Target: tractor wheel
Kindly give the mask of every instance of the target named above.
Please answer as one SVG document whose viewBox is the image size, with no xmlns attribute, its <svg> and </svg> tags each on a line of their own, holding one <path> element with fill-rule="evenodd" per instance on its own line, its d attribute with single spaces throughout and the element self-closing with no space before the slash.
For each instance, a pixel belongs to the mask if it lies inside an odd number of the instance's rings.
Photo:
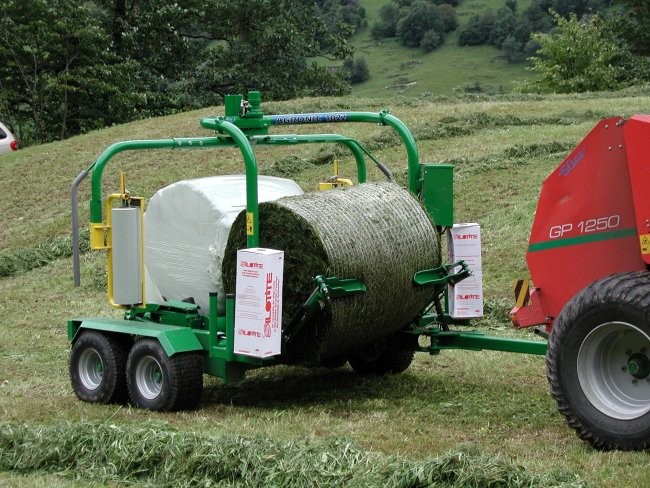
<svg viewBox="0 0 650 488">
<path fill-rule="evenodd" d="M 351 366 L 356 373 L 363 374 L 373 374 L 382 375 L 391 373 L 393 374 L 402 373 L 408 369 L 414 357 L 414 348 L 405 340 L 399 339 L 394 341 L 389 340 L 384 342 L 367 345 L 349 355 L 348 360 Z"/>
<path fill-rule="evenodd" d="M 79 335 L 72 346 L 70 357 L 69 372 L 73 389 L 78 398 L 84 401 L 100 403 L 115 403 L 124 402 L 127 398 L 127 392 L 125 376 L 125 367 L 128 349 L 121 341 L 114 337 L 103 333 L 91 330 L 84 330 Z"/>
<path fill-rule="evenodd" d="M 603 279 L 587 287 L 568 302 L 555 322 L 549 340 L 546 359 L 548 380 L 559 411 L 565 416 L 569 426 L 576 430 L 579 437 L 598 449 L 642 450 L 650 447 L 650 318 L 650 273 L 644 271 L 617 274 Z"/>
<path fill-rule="evenodd" d="M 156 339 L 144 338 L 136 342 L 129 354 L 126 366 L 126 374 L 128 390 L 132 403 L 139 407 L 157 411 L 174 411 L 193 408 L 198 404 L 203 388 L 202 378 L 203 370 L 203 359 L 201 354 L 196 352 L 182 353 L 169 357 Z"/>
</svg>

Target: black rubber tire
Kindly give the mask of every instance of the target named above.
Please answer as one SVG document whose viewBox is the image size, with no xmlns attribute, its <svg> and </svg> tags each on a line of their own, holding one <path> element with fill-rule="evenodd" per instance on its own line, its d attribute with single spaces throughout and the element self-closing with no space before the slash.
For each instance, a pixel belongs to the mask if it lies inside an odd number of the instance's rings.
<svg viewBox="0 0 650 488">
<path fill-rule="evenodd" d="M 86 402 L 101 403 L 123 403 L 128 399 L 126 383 L 125 370 L 128 348 L 123 340 L 107 334 L 92 330 L 83 330 L 74 341 L 70 352 L 69 371 L 72 387 L 78 398 Z"/>
<path fill-rule="evenodd" d="M 156 339 L 144 338 L 137 341 L 130 351 L 126 365 L 126 374 L 128 391 L 132 403 L 136 406 L 156 411 L 175 411 L 195 408 L 198 403 L 203 389 L 203 355 L 198 352 L 179 353 L 169 357 Z"/>
<path fill-rule="evenodd" d="M 371 344 L 363 347 L 348 356 L 348 360 L 352 368 L 356 373 L 365 375 L 372 374 L 381 375 L 402 373 L 408 369 L 414 357 L 415 349 L 411 341 L 417 341 L 414 335 L 412 339 L 407 336 L 400 335 L 396 338 L 381 343 Z"/>
<path fill-rule="evenodd" d="M 573 297 L 564 307 L 554 324 L 549 339 L 546 360 L 548 381 L 559 412 L 565 416 L 567 424 L 576 430 L 577 435 L 598 450 L 642 450 L 650 448 L 650 379 L 644 377 L 637 379 L 630 373 L 628 359 L 636 353 L 646 355 L 650 348 L 650 273 L 645 271 L 616 274 L 595 282 Z M 603 359 L 609 359 L 608 363 L 603 364 Z"/>
<path fill-rule="evenodd" d="M 341 368 L 347 364 L 348 358 L 344 354 L 340 356 L 335 356 L 324 359 L 323 358 L 319 364 L 320 367 L 331 369 L 336 369 Z"/>
</svg>

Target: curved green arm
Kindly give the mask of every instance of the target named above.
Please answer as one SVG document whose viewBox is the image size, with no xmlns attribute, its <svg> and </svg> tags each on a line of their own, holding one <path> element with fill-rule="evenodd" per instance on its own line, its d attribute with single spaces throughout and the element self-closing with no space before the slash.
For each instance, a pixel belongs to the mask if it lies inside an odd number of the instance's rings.
<svg viewBox="0 0 650 488">
<path fill-rule="evenodd" d="M 359 183 L 365 183 L 367 179 L 367 172 L 365 159 L 363 151 L 358 141 L 342 135 L 336 134 L 294 134 L 290 135 L 274 135 L 252 136 L 250 139 L 253 144 L 264 145 L 286 145 L 299 144 L 322 143 L 339 143 L 345 145 L 351 152 L 355 158 L 357 169 L 357 178 Z"/>
<path fill-rule="evenodd" d="M 419 176 L 419 156 L 416 142 L 414 137 L 408 128 L 400 119 L 386 111 L 376 112 L 348 112 L 326 113 L 295 114 L 281 115 L 267 115 L 262 118 L 262 124 L 269 126 L 274 125 L 297 125 L 321 123 L 364 122 L 391 126 L 401 138 L 406 148 L 407 154 L 409 182 L 408 188 L 413 194 L 417 195 L 420 189 Z"/>
<path fill-rule="evenodd" d="M 228 134 L 232 140 L 216 137 L 204 137 L 175 139 L 143 140 L 122 141 L 109 146 L 89 168 L 86 172 L 92 172 L 91 182 L 90 223 L 102 223 L 102 178 L 105 167 L 109 160 L 119 153 L 128 150 L 189 148 L 226 147 L 233 146 L 232 141 L 240 150 L 243 156 L 246 170 L 247 203 L 247 213 L 252 216 L 252 228 L 247 234 L 247 247 L 259 247 L 259 241 L 257 174 L 257 165 L 255 156 L 248 140 L 241 130 L 231 123 L 224 120 L 215 120 L 215 129 Z"/>
</svg>

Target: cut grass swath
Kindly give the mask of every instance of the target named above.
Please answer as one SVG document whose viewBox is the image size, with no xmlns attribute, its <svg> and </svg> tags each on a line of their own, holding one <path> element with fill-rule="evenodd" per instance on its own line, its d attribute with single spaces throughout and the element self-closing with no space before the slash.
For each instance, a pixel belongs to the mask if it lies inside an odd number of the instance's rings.
<svg viewBox="0 0 650 488">
<path fill-rule="evenodd" d="M 370 452 L 349 440 L 338 438 L 313 440 L 301 438 L 282 443 L 263 436 L 209 435 L 177 431 L 159 422 L 149 422 L 140 427 L 114 425 L 103 423 L 61 423 L 48 426 L 29 426 L 0 422 L 0 470 L 24 473 L 56 473 L 69 478 L 104 482 L 135 483 L 160 487 L 210 486 L 283 487 L 370 487 L 525 487 L 529 488 L 570 487 L 586 487 L 585 483 L 575 475 L 554 470 L 543 474 L 532 473 L 500 456 L 490 456 L 474 450 L 455 450 L 437 457 L 418 460 Z"/>
</svg>

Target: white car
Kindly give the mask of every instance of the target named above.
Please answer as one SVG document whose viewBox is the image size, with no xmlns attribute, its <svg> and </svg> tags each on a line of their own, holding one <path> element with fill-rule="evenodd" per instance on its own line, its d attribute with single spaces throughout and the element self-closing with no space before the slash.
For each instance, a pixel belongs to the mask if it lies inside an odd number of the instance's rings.
<svg viewBox="0 0 650 488">
<path fill-rule="evenodd" d="M 18 144 L 16 140 L 12 134 L 6 126 L 0 122 L 0 154 L 9 153 L 18 149 Z"/>
</svg>

